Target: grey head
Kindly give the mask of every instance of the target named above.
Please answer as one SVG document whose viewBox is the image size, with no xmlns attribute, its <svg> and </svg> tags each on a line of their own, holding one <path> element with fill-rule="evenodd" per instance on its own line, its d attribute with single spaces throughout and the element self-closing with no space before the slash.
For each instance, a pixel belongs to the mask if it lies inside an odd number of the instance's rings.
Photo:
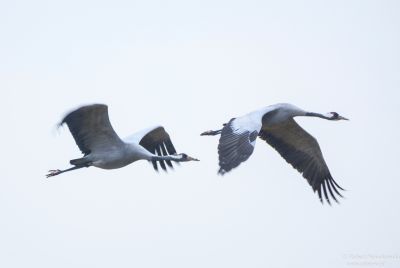
<svg viewBox="0 0 400 268">
<path fill-rule="evenodd" d="M 195 158 L 191 157 L 184 153 L 180 153 L 180 154 L 175 155 L 179 157 L 179 161 L 181 162 L 194 161 L 201 161 Z"/>
<path fill-rule="evenodd" d="M 342 120 L 350 120 L 340 115 L 336 112 L 330 112 L 325 116 L 327 116 L 329 120 L 337 121 Z"/>
</svg>

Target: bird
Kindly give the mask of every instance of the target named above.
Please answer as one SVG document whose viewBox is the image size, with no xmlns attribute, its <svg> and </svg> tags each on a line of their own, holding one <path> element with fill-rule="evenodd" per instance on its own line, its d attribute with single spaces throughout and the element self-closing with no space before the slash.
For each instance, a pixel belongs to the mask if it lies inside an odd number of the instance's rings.
<svg viewBox="0 0 400 268">
<path fill-rule="evenodd" d="M 65 172 L 92 166 L 104 169 L 114 169 L 121 168 L 138 160 L 147 160 L 152 162 L 153 168 L 158 171 L 158 163 L 163 170 L 167 171 L 167 167 L 173 168 L 172 162 L 200 161 L 198 159 L 191 157 L 184 153 L 178 155 L 169 135 L 165 130 L 163 126 L 155 126 L 138 132 L 122 140 L 114 130 L 110 122 L 108 112 L 108 106 L 104 104 L 92 104 L 83 106 L 67 114 L 57 126 L 67 125 L 77 145 L 84 156 L 80 158 L 70 160 L 70 163 L 73 167 L 63 170 L 56 169 L 50 170 L 46 176 L 47 178 L 61 174 Z"/>
<path fill-rule="evenodd" d="M 323 204 L 322 192 L 324 195 L 325 199 L 330 206 L 331 202 L 330 197 L 338 203 L 339 203 L 337 196 L 343 197 L 339 190 L 345 191 L 333 178 L 325 161 L 318 143 L 316 139 L 302 128 L 293 118 L 299 116 L 316 117 L 332 121 L 349 120 L 335 112 L 331 112 L 324 114 L 309 112 L 287 103 L 278 103 L 254 111 L 240 117 L 233 118 L 227 123 L 223 124 L 223 128 L 218 130 L 211 130 L 201 133 L 202 136 L 211 136 L 220 135 L 218 147 L 219 163 L 219 174 L 223 175 L 228 172 L 237 167 L 243 162 L 249 159 L 254 149 L 257 137 L 259 137 L 271 146 L 308 181 L 314 192 L 317 192 L 320 200 Z"/>
</svg>

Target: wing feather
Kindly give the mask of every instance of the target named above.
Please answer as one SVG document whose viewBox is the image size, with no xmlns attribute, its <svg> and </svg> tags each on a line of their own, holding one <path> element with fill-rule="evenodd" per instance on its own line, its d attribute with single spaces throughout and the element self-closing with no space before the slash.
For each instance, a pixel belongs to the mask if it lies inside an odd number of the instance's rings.
<svg viewBox="0 0 400 268">
<path fill-rule="evenodd" d="M 83 154 L 87 155 L 94 151 L 106 151 L 115 146 L 123 146 L 124 142 L 119 137 L 114 130 L 110 122 L 108 114 L 108 107 L 103 104 L 95 104 L 93 105 L 83 106 L 71 112 L 64 117 L 60 123 L 60 125 L 66 123 L 76 143 Z"/>
<path fill-rule="evenodd" d="M 263 125 L 259 134 L 259 137 L 275 148 L 282 157 L 297 170 L 301 173 L 311 186 L 313 190 L 317 192 L 322 203 L 323 201 L 322 192 L 326 201 L 330 204 L 330 195 L 338 203 L 337 199 L 335 195 L 342 196 L 338 189 L 343 190 L 332 177 L 328 167 L 324 159 L 319 145 L 315 138 L 308 133 L 296 123 L 294 119 L 289 119 L 284 123 L 272 125 L 267 124 L 263 117 Z"/>
<path fill-rule="evenodd" d="M 172 154 L 176 154 L 176 150 L 171 140 L 169 135 L 162 126 L 160 126 L 150 130 L 149 132 L 145 133 L 138 143 L 151 153 L 156 154 L 160 156 Z M 172 168 L 173 166 L 171 161 L 152 161 L 154 169 L 158 171 L 157 162 L 158 162 L 163 170 L 167 170 L 165 163 Z"/>
<path fill-rule="evenodd" d="M 233 125 L 234 119 L 229 122 L 230 123 L 224 125 L 221 134 L 218 147 L 219 160 L 219 164 L 220 168 L 218 172 L 219 174 L 223 174 L 229 171 L 238 166 L 249 158 L 252 153 L 254 149 L 254 143 L 253 143 L 257 136 L 258 132 L 241 128 L 235 128 Z"/>
</svg>

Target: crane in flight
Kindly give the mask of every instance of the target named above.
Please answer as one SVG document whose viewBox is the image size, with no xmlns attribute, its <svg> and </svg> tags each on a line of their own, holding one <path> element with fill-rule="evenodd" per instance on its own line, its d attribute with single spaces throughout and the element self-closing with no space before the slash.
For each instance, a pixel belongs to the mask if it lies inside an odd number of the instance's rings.
<svg viewBox="0 0 400 268">
<path fill-rule="evenodd" d="M 134 134 L 125 139 L 121 139 L 114 130 L 110 122 L 108 114 L 108 107 L 103 104 L 94 104 L 81 107 L 67 114 L 59 124 L 60 126 L 66 123 L 78 147 L 84 155 L 82 158 L 70 160 L 70 164 L 74 166 L 64 170 L 50 170 L 46 177 L 52 177 L 68 171 L 92 166 L 104 169 L 115 169 L 123 167 L 132 163 L 138 160 L 146 160 L 151 161 L 155 170 L 158 170 L 158 163 L 165 172 L 168 167 L 173 168 L 172 162 L 200 161 L 183 153 L 177 154 L 169 135 L 162 126 L 158 126 L 147 129 Z"/>
<path fill-rule="evenodd" d="M 236 167 L 248 159 L 253 152 L 255 146 L 256 138 L 259 137 L 270 145 L 290 164 L 303 175 L 314 191 L 318 193 L 320 201 L 323 202 L 322 191 L 326 200 L 330 204 L 329 194 L 337 203 L 338 201 L 335 195 L 342 196 L 338 189 L 343 190 L 333 178 L 324 159 L 319 145 L 316 139 L 299 126 L 293 118 L 297 116 L 301 116 L 316 117 L 332 121 L 345 120 L 349 120 L 335 112 L 324 114 L 309 112 L 290 104 L 283 103 L 268 106 L 258 110 L 249 113 L 243 116 L 231 119 L 228 123 L 224 124 L 222 129 L 203 132 L 201 136 L 210 135 L 208 136 L 220 135 L 218 148 L 219 160 L 219 169 L 218 173 L 222 175 Z"/>
</svg>

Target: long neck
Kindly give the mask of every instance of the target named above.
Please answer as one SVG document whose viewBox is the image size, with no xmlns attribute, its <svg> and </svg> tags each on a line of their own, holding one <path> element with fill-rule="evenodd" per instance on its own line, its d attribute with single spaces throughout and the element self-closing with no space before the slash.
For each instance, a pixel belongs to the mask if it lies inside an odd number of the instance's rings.
<svg viewBox="0 0 400 268">
<path fill-rule="evenodd" d="M 283 122 L 290 118 L 297 116 L 306 116 L 307 112 L 291 104 L 284 103 L 280 103 L 265 107 L 249 114 L 252 119 L 256 122 L 260 122 L 262 124 L 274 124 Z"/>
<path fill-rule="evenodd" d="M 328 120 L 332 120 L 333 119 L 329 117 L 322 114 L 312 112 L 308 112 L 304 115 L 306 116 L 315 117 L 317 117 Z"/>
<path fill-rule="evenodd" d="M 163 160 L 168 160 L 177 162 L 181 162 L 182 161 L 182 157 L 179 155 L 170 155 L 162 156 L 154 155 L 153 157 L 152 155 L 152 160 L 160 161 Z"/>
<path fill-rule="evenodd" d="M 180 155 L 164 155 L 166 156 L 158 155 L 154 154 L 150 152 L 142 146 L 134 142 L 130 143 L 126 142 L 127 147 L 127 151 L 128 151 L 131 158 L 135 161 L 140 159 L 151 160 L 159 161 L 164 160 L 162 161 L 168 160 L 177 162 L 181 162 L 182 160 L 182 156 Z"/>
<path fill-rule="evenodd" d="M 300 108 L 291 104 L 287 103 L 280 103 L 272 105 L 260 109 L 256 111 L 251 113 L 254 118 L 258 118 L 260 119 L 264 117 L 265 115 L 269 114 L 270 116 L 277 117 L 284 119 L 288 118 L 289 117 L 302 116 L 306 116 L 307 112 Z"/>
</svg>

